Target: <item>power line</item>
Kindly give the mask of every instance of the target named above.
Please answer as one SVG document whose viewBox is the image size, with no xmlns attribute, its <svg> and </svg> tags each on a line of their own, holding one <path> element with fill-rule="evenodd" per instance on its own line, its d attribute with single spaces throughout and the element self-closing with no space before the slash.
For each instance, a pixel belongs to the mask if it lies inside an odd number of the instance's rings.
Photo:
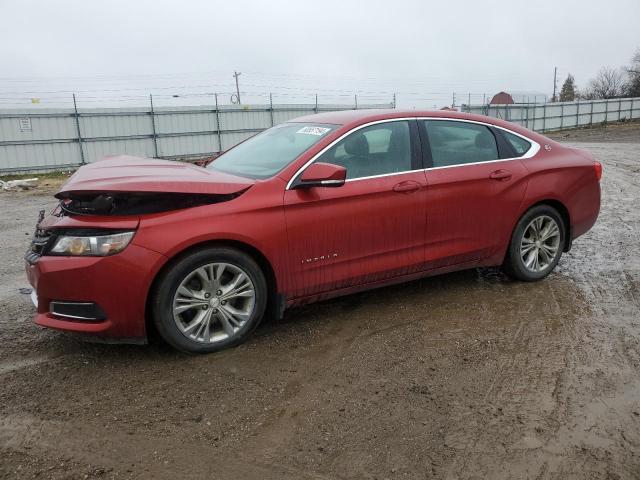
<svg viewBox="0 0 640 480">
<path fill-rule="evenodd" d="M 62 76 L 1 76 L 0 81 L 33 82 L 63 80 L 83 80 L 110 81 L 116 79 L 124 79 L 129 80 L 138 79 L 145 80 L 151 78 L 159 79 L 193 77 L 209 78 L 213 75 L 223 76 L 226 72 L 218 70 L 211 71 L 172 73 L 119 74 L 72 75 Z M 382 80 L 394 82 L 400 80 L 410 82 L 416 82 L 423 83 L 444 78 L 440 76 L 423 75 L 417 76 L 395 76 L 355 75 L 298 74 L 294 73 L 259 72 L 251 71 L 246 73 L 258 76 L 283 78 L 330 79 L 351 79 L 357 81 L 378 81 Z M 482 75 L 486 78 L 496 78 L 500 79 L 521 78 L 520 74 L 507 75 L 495 73 Z"/>
<path fill-rule="evenodd" d="M 224 93 L 215 87 L 233 88 L 233 84 L 228 83 L 226 84 L 210 83 L 212 84 L 192 85 L 179 85 L 156 87 L 144 87 L 113 89 L 77 89 L 55 90 L 22 90 L 14 92 L 5 91 L 4 94 L 28 95 L 36 95 L 66 93 L 70 94 L 75 93 L 122 92 L 170 90 L 205 89 L 210 89 L 211 93 L 205 91 L 205 94 Z M 279 85 L 259 84 L 245 84 L 246 87 L 256 88 L 269 91 L 276 93 L 278 89 L 294 92 L 306 92 L 341 93 L 374 94 L 391 95 L 395 93 L 406 95 L 449 95 L 451 91 L 408 91 L 401 89 L 377 90 L 363 90 L 358 88 L 352 89 L 347 88 L 333 89 L 330 88 L 298 87 Z M 471 92 L 471 96 L 480 96 L 485 94 Z M 464 87 L 457 90 L 465 91 Z M 238 93 L 238 87 L 235 92 Z"/>
</svg>

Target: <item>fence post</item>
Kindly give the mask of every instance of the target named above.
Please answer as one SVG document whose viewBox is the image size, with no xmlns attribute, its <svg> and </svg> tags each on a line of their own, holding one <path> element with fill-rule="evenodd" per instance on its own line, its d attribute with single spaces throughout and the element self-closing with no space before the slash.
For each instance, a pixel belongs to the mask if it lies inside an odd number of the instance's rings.
<svg viewBox="0 0 640 480">
<path fill-rule="evenodd" d="M 590 118 L 589 125 L 592 126 L 593 124 L 593 112 L 594 102 L 592 98 L 590 108 Z"/>
<path fill-rule="evenodd" d="M 79 145 L 81 157 L 81 164 L 83 165 L 86 163 L 84 154 L 83 145 L 83 141 L 81 133 L 79 118 L 79 114 L 77 108 L 76 97 L 74 92 L 73 96 L 74 112 L 77 134 Z"/>
<path fill-rule="evenodd" d="M 619 105 L 618 112 L 618 116 L 617 121 L 620 121 L 621 119 L 621 108 L 622 100 L 618 100 Z"/>
<path fill-rule="evenodd" d="M 219 112 L 218 101 L 218 94 L 216 93 L 214 94 L 215 102 L 215 108 L 216 122 L 217 130 L 219 153 L 223 153 L 222 144 L 221 129 Z"/>
<path fill-rule="evenodd" d="M 158 158 L 157 132 L 156 130 L 155 115 L 155 114 L 152 94 L 149 95 L 150 99 L 150 102 L 152 126 L 152 137 L 154 145 L 154 150 L 155 158 Z"/>
<path fill-rule="evenodd" d="M 270 106 L 269 110 L 270 112 L 271 126 L 274 126 L 274 118 L 273 107 L 272 94 L 271 92 L 269 96 L 270 100 Z"/>
<path fill-rule="evenodd" d="M 561 104 L 560 121 L 560 130 L 562 130 L 564 126 L 564 103 Z"/>
<path fill-rule="evenodd" d="M 606 123 L 608 120 L 609 102 L 609 100 L 607 99 L 605 99 L 605 117 L 604 122 Z"/>
<path fill-rule="evenodd" d="M 316 92 L 315 97 L 315 104 L 314 111 L 317 115 L 318 111 L 318 95 Z"/>
<path fill-rule="evenodd" d="M 579 113 L 580 103 L 579 98 L 576 102 L 576 128 L 579 127 Z"/>
<path fill-rule="evenodd" d="M 356 111 L 358 108 L 358 103 L 357 94 L 354 94 L 355 106 Z"/>
<path fill-rule="evenodd" d="M 634 99 L 632 96 L 630 103 L 630 119 L 631 121 L 634 117 Z"/>
<path fill-rule="evenodd" d="M 392 103 L 393 107 L 391 108 L 395 109 L 396 107 L 396 95 L 394 92 L 393 97 Z"/>
<path fill-rule="evenodd" d="M 537 95 L 534 95 L 533 110 L 532 126 L 531 128 L 534 132 L 536 127 L 537 111 Z"/>
<path fill-rule="evenodd" d="M 542 130 L 540 131 L 545 132 L 546 130 L 546 108 L 547 102 L 545 97 L 545 102 L 543 105 L 543 111 L 542 126 Z"/>
</svg>

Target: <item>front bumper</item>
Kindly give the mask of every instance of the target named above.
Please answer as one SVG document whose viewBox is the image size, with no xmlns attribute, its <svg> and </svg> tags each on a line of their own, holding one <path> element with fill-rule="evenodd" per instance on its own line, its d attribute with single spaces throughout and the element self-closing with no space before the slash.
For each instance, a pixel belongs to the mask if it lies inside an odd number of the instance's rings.
<svg viewBox="0 0 640 480">
<path fill-rule="evenodd" d="M 95 335 L 100 337 L 116 339 L 142 339 L 146 336 L 145 327 L 145 308 L 148 291 L 155 275 L 166 258 L 158 253 L 131 243 L 125 250 L 113 256 L 97 257 L 43 256 L 33 263 L 26 261 L 26 273 L 29 281 L 34 289 L 31 295 L 33 301 L 37 308 L 35 323 L 42 326 L 62 330 Z M 100 306 L 104 313 L 105 319 L 94 321 L 65 318 L 54 314 L 50 308 L 51 301 L 66 302 L 92 302 Z"/>
</svg>

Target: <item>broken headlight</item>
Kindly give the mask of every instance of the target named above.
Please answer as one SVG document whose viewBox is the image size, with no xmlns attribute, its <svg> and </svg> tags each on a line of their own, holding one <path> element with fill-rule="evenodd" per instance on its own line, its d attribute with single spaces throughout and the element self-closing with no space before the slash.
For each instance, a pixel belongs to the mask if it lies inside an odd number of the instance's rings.
<svg viewBox="0 0 640 480">
<path fill-rule="evenodd" d="M 58 236 L 54 244 L 49 253 L 56 255 L 83 256 L 105 256 L 112 255 L 121 251 L 128 245 L 133 237 L 134 231 L 126 232 L 111 233 L 102 235 L 82 236 L 78 236 L 66 234 Z"/>
</svg>

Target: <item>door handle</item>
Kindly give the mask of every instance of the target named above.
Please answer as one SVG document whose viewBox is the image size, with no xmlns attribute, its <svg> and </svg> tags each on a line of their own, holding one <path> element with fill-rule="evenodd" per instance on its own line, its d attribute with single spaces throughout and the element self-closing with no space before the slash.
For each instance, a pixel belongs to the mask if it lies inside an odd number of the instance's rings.
<svg viewBox="0 0 640 480">
<path fill-rule="evenodd" d="M 412 181 L 404 181 L 393 186 L 393 191 L 400 193 L 412 193 L 418 191 L 421 187 L 420 183 Z"/>
<path fill-rule="evenodd" d="M 505 181 L 509 180 L 512 178 L 512 174 L 510 171 L 501 169 L 492 172 L 489 177 L 492 179 L 496 180 Z"/>
</svg>

